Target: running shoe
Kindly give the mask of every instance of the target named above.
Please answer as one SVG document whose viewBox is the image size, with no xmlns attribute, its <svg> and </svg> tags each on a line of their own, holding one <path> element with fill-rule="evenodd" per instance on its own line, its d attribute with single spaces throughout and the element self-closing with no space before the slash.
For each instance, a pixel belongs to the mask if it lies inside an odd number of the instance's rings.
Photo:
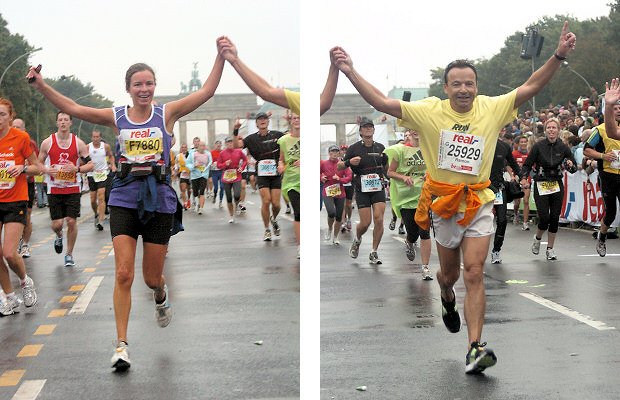
<svg viewBox="0 0 620 400">
<path fill-rule="evenodd" d="M 61 236 L 57 236 L 54 241 L 54 249 L 57 254 L 61 254 L 63 250 L 63 239 L 62 234 Z"/>
<path fill-rule="evenodd" d="M 28 276 L 26 276 L 25 282 L 21 284 L 22 294 L 23 299 L 25 307 L 30 307 L 34 306 L 37 302 L 38 298 L 33 280 Z"/>
<path fill-rule="evenodd" d="M 288 203 L 286 209 L 285 214 L 291 214 L 292 211 L 291 210 L 290 204 L 289 206 Z"/>
<path fill-rule="evenodd" d="M 404 227 L 404 225 L 400 224 L 402 225 L 399 225 L 398 231 L 399 235 L 404 235 L 406 233 Z"/>
<path fill-rule="evenodd" d="M 94 217 L 94 227 L 97 228 L 98 222 L 98 214 L 95 214 Z"/>
<path fill-rule="evenodd" d="M 433 279 L 431 272 L 428 266 L 429 265 L 423 265 L 422 268 L 422 279 L 428 281 Z"/>
<path fill-rule="evenodd" d="M 2 298 L 0 298 L 0 315 L 2 316 L 6 316 L 14 314 L 14 311 L 11 305 L 8 300 L 5 296 L 2 296 Z"/>
<path fill-rule="evenodd" d="M 13 296 L 7 296 L 7 300 L 12 309 L 14 313 L 18 313 L 20 305 L 24 302 L 15 295 L 11 295 Z"/>
<path fill-rule="evenodd" d="M 125 371 L 130 368 L 131 363 L 128 354 L 128 345 L 124 342 L 121 341 L 116 348 L 114 354 L 111 359 L 112 367 L 116 369 L 117 372 Z"/>
<path fill-rule="evenodd" d="M 153 293 L 153 297 L 155 302 L 156 317 L 158 325 L 163 328 L 169 325 L 172 317 L 172 312 L 168 294 L 168 289 L 165 283 L 163 288 L 165 295 L 164 301 L 162 303 L 158 303 L 155 299 L 155 293 Z"/>
<path fill-rule="evenodd" d="M 219 200 L 218 208 L 222 209 L 220 208 L 224 207 L 222 205 L 222 199 Z"/>
<path fill-rule="evenodd" d="M 392 219 L 390 222 L 389 226 L 389 230 L 394 230 L 396 225 L 396 219 Z"/>
<path fill-rule="evenodd" d="M 278 223 L 276 219 L 272 217 L 271 220 L 271 224 L 273 228 L 273 233 L 274 231 L 275 236 L 280 236 L 280 228 Z"/>
<path fill-rule="evenodd" d="M 456 333 L 460 331 L 461 325 L 461 320 L 458 311 L 456 303 L 456 298 L 455 293 L 452 287 L 454 298 L 451 302 L 447 302 L 440 296 L 441 300 L 441 304 L 442 318 L 445 325 L 448 330 L 452 333 Z"/>
<path fill-rule="evenodd" d="M 234 216 L 231 216 L 231 217 L 228 222 L 230 224 L 231 224 L 235 222 Z"/>
<path fill-rule="evenodd" d="M 492 251 L 491 256 L 491 263 L 494 264 L 501 264 L 502 262 L 501 256 L 499 251 Z"/>
<path fill-rule="evenodd" d="M 349 231 L 353 230 L 352 229 L 352 224 L 350 219 L 347 219 L 346 224 L 346 229 Z"/>
<path fill-rule="evenodd" d="M 271 241 L 272 237 L 272 235 L 270 229 L 266 229 L 264 233 L 264 237 L 263 240 L 266 241 Z"/>
<path fill-rule="evenodd" d="M 481 374 L 486 368 L 494 366 L 497 362 L 497 358 L 492 349 L 484 347 L 488 344 L 484 343 L 473 342 L 466 356 L 466 374 Z"/>
<path fill-rule="evenodd" d="M 242 204 L 239 204 L 239 210 L 242 214 L 243 213 L 246 211 L 246 207 Z"/>
<path fill-rule="evenodd" d="M 531 248 L 532 253 L 536 255 L 539 255 L 541 240 L 537 238 L 536 237 L 535 235 Z"/>
<path fill-rule="evenodd" d="M 203 209 L 202 208 L 198 208 L 198 215 L 202 215 L 203 213 Z"/>
<path fill-rule="evenodd" d="M 212 201 L 212 202 L 214 205 L 216 201 L 216 197 L 218 196 L 213 196 Z"/>
<path fill-rule="evenodd" d="M 332 244 L 336 246 L 339 246 L 340 244 L 339 238 L 336 235 L 333 239 L 333 240 Z"/>
<path fill-rule="evenodd" d="M 547 248 L 546 251 L 546 259 L 549 260 L 557 260 L 557 256 L 556 255 L 553 248 Z"/>
<path fill-rule="evenodd" d="M 331 230 L 328 229 L 325 234 L 324 236 L 324 240 L 326 241 L 330 241 L 332 238 L 332 234 Z"/>
<path fill-rule="evenodd" d="M 600 232 L 599 231 L 598 238 L 596 248 L 596 250 L 599 255 L 599 256 L 604 257 L 606 256 L 606 242 L 601 240 L 600 236 Z"/>
<path fill-rule="evenodd" d="M 64 266 L 67 267 L 73 267 L 76 265 L 74 260 L 72 256 L 73 255 L 68 254 L 66 255 L 65 256 L 65 262 Z"/>
<path fill-rule="evenodd" d="M 405 239 L 406 251 L 406 255 L 409 261 L 414 261 L 416 254 L 415 248 L 414 244 L 406 240 Z"/>
<path fill-rule="evenodd" d="M 194 207 L 194 210 L 197 214 L 199 211 L 199 205 L 196 201 L 196 203 Z"/>
<path fill-rule="evenodd" d="M 98 222 L 95 224 L 95 228 L 96 227 L 98 231 L 103 231 L 104 227 L 103 226 L 100 222 L 96 221 Z"/>
<path fill-rule="evenodd" d="M 190 200 L 187 200 L 184 205 L 184 209 L 187 210 L 189 210 L 191 207 Z"/>
<path fill-rule="evenodd" d="M 361 240 L 356 238 L 357 239 L 354 239 L 350 247 L 349 253 L 350 255 L 350 257 L 354 258 L 354 259 L 358 257 L 360 244 L 361 244 Z"/>
<path fill-rule="evenodd" d="M 376 251 L 372 251 L 369 255 L 369 259 L 371 264 L 375 264 L 379 265 L 382 264 L 382 261 L 380 260 Z"/>
<path fill-rule="evenodd" d="M 529 225 L 529 223 L 528 222 L 524 222 L 522 228 L 523 231 L 528 231 L 530 230 Z"/>
<path fill-rule="evenodd" d="M 31 257 L 31 249 L 29 245 L 30 244 L 24 244 L 21 249 L 20 255 L 24 258 L 28 258 Z"/>
</svg>

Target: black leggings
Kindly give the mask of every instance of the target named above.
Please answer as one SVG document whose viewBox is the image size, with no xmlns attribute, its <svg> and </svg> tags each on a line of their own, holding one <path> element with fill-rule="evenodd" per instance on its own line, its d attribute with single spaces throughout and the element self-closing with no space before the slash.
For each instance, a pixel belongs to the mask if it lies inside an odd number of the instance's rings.
<svg viewBox="0 0 620 400">
<path fill-rule="evenodd" d="M 301 221 L 300 220 L 300 193 L 295 190 L 290 190 L 287 192 L 294 214 L 294 220 L 297 222 Z"/>
<path fill-rule="evenodd" d="M 505 199 L 505 195 L 503 204 L 494 205 L 495 214 L 496 218 L 496 233 L 495 231 L 493 250 L 499 252 L 503 244 L 507 225 L 507 219 L 506 212 L 507 208 Z"/>
<path fill-rule="evenodd" d="M 538 190 L 538 186 L 536 182 L 534 184 L 534 198 L 537 210 L 539 220 L 538 225 L 538 229 L 542 231 L 548 230 L 549 233 L 555 233 L 558 231 L 559 221 L 562 205 L 564 192 L 563 182 L 559 181 L 560 191 L 552 194 L 540 196 Z"/>
<path fill-rule="evenodd" d="M 605 205 L 605 214 L 603 222 L 608 228 L 611 225 L 615 218 L 617 213 L 616 206 L 616 199 L 620 200 L 620 175 L 606 172 L 603 171 L 600 175 L 602 197 Z"/>
<path fill-rule="evenodd" d="M 402 208 L 400 211 L 406 230 L 407 234 L 407 241 L 410 243 L 414 243 L 419 237 L 423 240 L 430 239 L 430 235 L 429 230 L 424 230 L 419 227 L 415 221 L 415 217 L 416 209 L 408 209 Z"/>
<path fill-rule="evenodd" d="M 236 182 L 224 183 L 224 190 L 226 197 L 227 203 L 230 203 L 229 204 L 233 202 L 233 191 L 234 193 L 234 199 L 235 203 L 238 203 L 240 199 L 241 189 L 241 181 Z"/>
<path fill-rule="evenodd" d="M 334 217 L 337 222 L 341 222 L 346 198 L 344 197 L 341 198 L 325 196 L 323 199 L 326 210 L 329 218 L 334 219 Z"/>
</svg>

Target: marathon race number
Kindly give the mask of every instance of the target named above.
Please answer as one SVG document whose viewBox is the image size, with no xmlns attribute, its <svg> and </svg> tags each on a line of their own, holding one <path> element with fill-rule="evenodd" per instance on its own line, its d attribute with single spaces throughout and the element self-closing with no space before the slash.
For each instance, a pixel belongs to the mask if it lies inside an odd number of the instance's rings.
<svg viewBox="0 0 620 400">
<path fill-rule="evenodd" d="M 559 182 L 557 181 L 539 181 L 538 180 L 537 185 L 539 195 L 548 195 L 559 192 L 560 190 Z"/>
<path fill-rule="evenodd" d="M 76 176 L 76 172 L 70 171 L 58 171 L 53 180 L 59 183 L 76 183 L 77 181 Z"/>
<path fill-rule="evenodd" d="M 227 182 L 232 182 L 236 180 L 237 178 L 237 170 L 235 169 L 228 169 L 224 171 L 223 176 L 223 181 L 229 183 Z"/>
<path fill-rule="evenodd" d="M 365 175 L 361 175 L 361 188 L 363 193 L 372 192 L 377 192 L 383 189 L 381 178 L 378 174 L 367 174 Z"/>
<path fill-rule="evenodd" d="M 162 145 L 161 138 L 155 137 L 149 137 L 151 138 L 131 139 L 125 141 L 125 146 L 126 154 L 132 156 L 139 156 L 150 155 L 154 154 L 159 153 Z"/>
<path fill-rule="evenodd" d="M 180 178 L 185 179 L 189 179 L 190 175 L 190 173 L 186 171 L 182 171 L 180 174 Z"/>
<path fill-rule="evenodd" d="M 438 167 L 445 170 L 473 175 L 478 175 L 482 161 L 482 157 L 484 150 L 484 137 L 445 130 L 441 130 L 440 137 L 440 144 L 438 158 Z"/>
<path fill-rule="evenodd" d="M 9 168 L 15 165 L 15 161 L 2 161 L 0 164 L 0 189 L 10 189 L 14 187 L 15 181 L 15 177 L 11 177 L 8 172 L 8 168 Z"/>
<path fill-rule="evenodd" d="M 107 180 L 108 174 L 107 175 L 107 170 L 95 170 L 93 173 L 93 178 L 95 182 L 101 182 Z"/>
<path fill-rule="evenodd" d="M 610 167 L 614 169 L 620 169 L 620 150 L 612 150 L 616 157 L 616 160 L 615 160 L 610 163 Z"/>
<path fill-rule="evenodd" d="M 202 173 L 204 173 L 204 172 L 206 169 L 205 165 L 197 165 L 196 168 L 197 169 Z"/>
<path fill-rule="evenodd" d="M 267 160 L 262 160 L 258 161 L 258 176 L 277 176 L 276 161 L 272 159 L 265 159 Z"/>
<path fill-rule="evenodd" d="M 338 197 L 342 195 L 340 184 L 333 184 L 326 187 L 325 188 L 325 192 L 327 197 Z"/>
<path fill-rule="evenodd" d="M 502 205 L 503 203 L 503 194 L 502 190 L 501 190 L 496 193 L 495 194 L 494 205 Z"/>
</svg>

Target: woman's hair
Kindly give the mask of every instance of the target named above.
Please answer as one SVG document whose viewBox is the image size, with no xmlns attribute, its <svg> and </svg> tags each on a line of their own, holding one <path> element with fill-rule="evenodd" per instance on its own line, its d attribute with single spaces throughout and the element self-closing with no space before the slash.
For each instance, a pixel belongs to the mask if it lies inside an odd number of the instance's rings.
<svg viewBox="0 0 620 400">
<path fill-rule="evenodd" d="M 10 120 L 12 120 L 14 119 L 16 115 L 13 105 L 11 101 L 5 98 L 0 97 L 0 105 L 3 105 L 7 107 L 9 112 Z"/>
<path fill-rule="evenodd" d="M 152 68 L 146 64 L 144 63 L 136 63 L 129 67 L 126 73 L 125 80 L 126 86 L 126 90 L 129 90 L 131 78 L 135 73 L 143 71 L 148 71 L 152 73 L 155 80 L 155 74 Z"/>
<path fill-rule="evenodd" d="M 555 118 L 549 118 L 545 121 L 544 126 L 545 131 L 546 131 L 547 125 L 551 122 L 557 123 L 556 124 L 559 131 L 561 125 L 559 119 Z"/>
</svg>

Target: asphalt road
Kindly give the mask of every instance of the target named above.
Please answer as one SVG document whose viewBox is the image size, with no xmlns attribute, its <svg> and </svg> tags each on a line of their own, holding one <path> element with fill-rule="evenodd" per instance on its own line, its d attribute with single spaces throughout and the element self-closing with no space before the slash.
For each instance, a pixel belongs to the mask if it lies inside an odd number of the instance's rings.
<svg viewBox="0 0 620 400">
<path fill-rule="evenodd" d="M 27 260 L 27 269 L 38 289 L 39 303 L 34 307 L 0 319 L 0 399 L 290 399 L 299 398 L 299 265 L 290 216 L 280 217 L 282 236 L 277 240 L 263 243 L 258 194 L 248 194 L 248 212 L 232 225 L 228 224 L 228 212 L 208 203 L 203 216 L 185 211 L 185 231 L 172 238 L 164 272 L 167 278 L 174 315 L 171 324 L 162 330 L 156 324 L 151 290 L 142 281 L 140 249 L 132 292 L 133 300 L 128 336 L 132 366 L 127 373 L 114 373 L 110 366 L 116 338 L 112 301 L 114 278 L 114 260 L 108 223 L 102 233 L 95 230 L 87 194 L 82 199 L 82 216 L 74 257 L 77 263 L 76 268 L 64 268 L 62 255 L 54 254 L 48 210 L 35 208 L 32 258 Z M 87 297 L 90 288 L 100 282 L 83 314 L 70 312 Z M 39 336 L 43 325 L 52 331 Z M 30 397 L 18 397 L 31 390 Z M 12 274 L 14 285 L 18 287 L 17 278 Z"/>
<path fill-rule="evenodd" d="M 608 255 L 603 259 L 596 254 L 594 241 L 589 232 L 560 229 L 556 243 L 557 261 L 545 261 L 543 243 L 541 255 L 535 256 L 529 251 L 534 231 L 524 232 L 514 224 L 508 226 L 500 265 L 490 265 L 490 254 L 485 269 L 487 308 L 482 340 L 497 353 L 499 363 L 478 377 L 464 374 L 465 356 L 468 348 L 466 326 L 457 334 L 448 333 L 441 319 L 438 281 L 422 281 L 418 257 L 413 263 L 407 260 L 400 234 L 387 228 L 390 216 L 388 207 L 385 222 L 385 233 L 378 252 L 384 263 L 376 267 L 368 262 L 372 231 L 368 232 L 363 239 L 358 259 L 351 259 L 347 253 L 353 236 L 347 234 L 341 235 L 341 246 L 337 247 L 322 241 L 321 248 L 321 399 L 617 399 L 620 392 L 620 290 L 620 240 L 607 240 Z M 461 277 L 456 286 L 457 299 L 462 319 L 464 285 Z M 439 269 L 434 243 L 430 266 L 433 274 Z M 327 225 L 324 210 L 321 217 L 322 236 Z M 355 209 L 353 221 L 358 219 Z"/>
</svg>

